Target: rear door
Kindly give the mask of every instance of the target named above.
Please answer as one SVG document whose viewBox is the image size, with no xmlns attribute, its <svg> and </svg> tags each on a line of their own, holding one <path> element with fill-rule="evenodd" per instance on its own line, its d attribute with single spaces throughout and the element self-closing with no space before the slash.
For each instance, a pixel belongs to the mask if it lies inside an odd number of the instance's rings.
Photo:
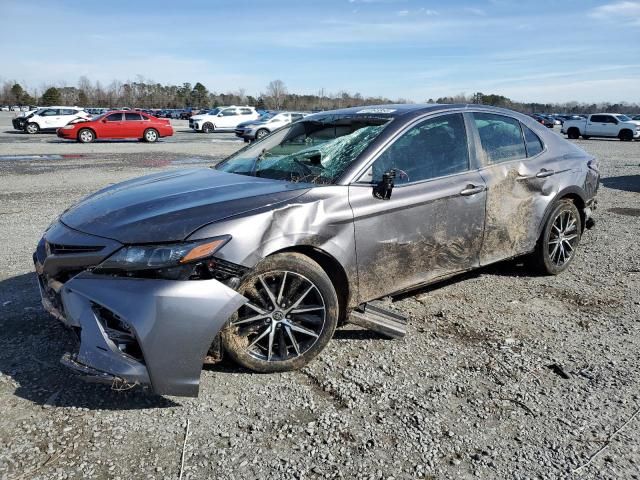
<svg viewBox="0 0 640 480">
<path fill-rule="evenodd" d="M 359 291 L 359 301 L 364 302 L 416 286 L 434 279 L 477 266 L 484 224 L 485 204 L 485 185 L 478 171 L 473 146 L 468 143 L 464 116 L 460 113 L 441 115 L 418 121 L 401 133 L 373 162 L 372 166 L 362 178 L 349 186 L 349 199 L 354 215 Z M 389 200 L 374 197 L 372 185 L 381 180 L 383 173 L 396 170 L 396 183 Z"/>
<path fill-rule="evenodd" d="M 145 122 L 142 115 L 136 112 L 125 112 L 124 117 L 124 122 L 123 127 L 122 136 L 128 138 L 142 138 L 146 126 L 149 122 Z"/>
<path fill-rule="evenodd" d="M 238 114 L 237 108 L 226 108 L 221 111 L 219 115 L 220 115 L 216 120 L 216 129 L 231 129 L 235 128 L 238 124 L 242 122 L 241 118 Z"/>
<path fill-rule="evenodd" d="M 533 129 L 525 125 L 515 118 L 505 115 L 481 112 L 476 112 L 469 114 L 473 120 L 478 150 L 481 154 L 483 166 L 480 172 L 487 186 L 487 199 L 484 237 L 480 254 L 480 264 L 484 265 L 532 251 L 535 246 L 538 235 L 538 229 L 551 196 L 550 192 L 557 191 L 557 183 L 566 171 L 562 171 L 562 158 L 557 158 L 546 152 L 543 142 Z"/>
<path fill-rule="evenodd" d="M 600 136 L 608 136 L 609 128 L 608 119 L 606 115 L 591 115 L 588 119 L 586 129 L 587 135 Z"/>
</svg>

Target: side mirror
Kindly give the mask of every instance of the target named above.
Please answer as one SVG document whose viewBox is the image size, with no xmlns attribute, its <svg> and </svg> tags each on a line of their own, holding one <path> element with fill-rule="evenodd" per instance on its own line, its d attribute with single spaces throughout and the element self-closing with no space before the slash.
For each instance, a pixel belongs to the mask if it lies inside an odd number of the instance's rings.
<svg viewBox="0 0 640 480">
<path fill-rule="evenodd" d="M 382 179 L 375 187 L 374 185 L 373 193 L 374 197 L 380 199 L 385 200 L 389 200 L 394 186 L 396 172 L 393 168 L 392 170 L 388 171 L 383 174 Z"/>
</svg>

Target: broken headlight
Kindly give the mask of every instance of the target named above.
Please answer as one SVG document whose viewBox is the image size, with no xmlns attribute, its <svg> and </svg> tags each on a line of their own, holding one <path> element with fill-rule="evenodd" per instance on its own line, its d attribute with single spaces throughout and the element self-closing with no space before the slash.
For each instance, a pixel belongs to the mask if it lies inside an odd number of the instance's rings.
<svg viewBox="0 0 640 480">
<path fill-rule="evenodd" d="M 201 263 L 209 258 L 230 240 L 231 236 L 223 236 L 210 239 L 172 244 L 154 245 L 125 246 L 106 259 L 94 269 L 93 273 L 119 276 L 172 279 L 172 280 L 189 279 Z"/>
</svg>

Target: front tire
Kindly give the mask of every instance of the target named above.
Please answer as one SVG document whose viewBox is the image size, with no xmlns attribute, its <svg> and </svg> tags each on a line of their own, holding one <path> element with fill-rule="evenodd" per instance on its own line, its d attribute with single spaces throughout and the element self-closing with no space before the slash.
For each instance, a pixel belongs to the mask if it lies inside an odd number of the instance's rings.
<svg viewBox="0 0 640 480">
<path fill-rule="evenodd" d="M 320 353 L 332 337 L 338 321 L 339 311 L 337 294 L 329 277 L 317 263 L 302 254 L 287 253 L 274 255 L 263 260 L 243 281 L 238 291 L 250 301 L 239 309 L 222 332 L 222 341 L 225 349 L 238 364 L 257 372 L 278 372 L 300 369 Z"/>
<path fill-rule="evenodd" d="M 78 132 L 77 140 L 81 143 L 90 143 L 94 141 L 95 137 L 95 135 L 93 131 L 89 129 L 83 129 Z"/>
<path fill-rule="evenodd" d="M 208 122 L 206 122 L 202 127 L 202 132 L 207 134 L 213 132 L 215 129 L 214 125 L 212 123 Z"/>
<path fill-rule="evenodd" d="M 40 129 L 38 124 L 33 122 L 31 122 L 27 124 L 25 128 L 25 132 L 29 134 L 36 134 L 38 133 Z"/>
<path fill-rule="evenodd" d="M 633 132 L 630 130 L 626 129 L 626 130 L 621 131 L 619 135 L 619 139 L 622 141 L 632 141 L 633 139 Z"/>
<path fill-rule="evenodd" d="M 256 140 L 259 140 L 265 137 L 270 134 L 269 130 L 262 128 L 257 131 L 255 137 Z"/>
<path fill-rule="evenodd" d="M 534 256 L 539 270 L 543 273 L 551 275 L 556 275 L 566 270 L 574 259 L 576 250 L 581 238 L 582 228 L 582 222 L 580 214 L 574 203 L 567 198 L 559 201 L 552 211 L 548 218 L 538 243 Z"/>
<path fill-rule="evenodd" d="M 145 142 L 152 143 L 156 142 L 158 140 L 159 136 L 158 132 L 154 129 L 146 129 L 143 136 Z"/>
</svg>

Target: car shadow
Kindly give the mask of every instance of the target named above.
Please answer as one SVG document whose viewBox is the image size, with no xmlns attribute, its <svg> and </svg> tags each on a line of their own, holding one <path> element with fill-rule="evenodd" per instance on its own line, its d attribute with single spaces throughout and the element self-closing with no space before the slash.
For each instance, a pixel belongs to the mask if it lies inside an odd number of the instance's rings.
<svg viewBox="0 0 640 480">
<path fill-rule="evenodd" d="M 604 178 L 601 179 L 601 184 L 608 188 L 636 193 L 640 193 L 640 175 L 623 175 L 625 176 L 620 176 Z"/>
<path fill-rule="evenodd" d="M 59 360 L 65 352 L 76 351 L 77 339 L 74 333 L 44 311 L 41 305 L 35 274 L 28 273 L 0 280 L 0 388 L 12 387 L 16 396 L 45 407 L 73 407 L 94 410 L 131 410 L 147 408 L 165 408 L 180 405 L 171 400 L 137 387 L 127 391 L 116 391 L 107 385 L 87 383 L 60 364 Z"/>
</svg>

